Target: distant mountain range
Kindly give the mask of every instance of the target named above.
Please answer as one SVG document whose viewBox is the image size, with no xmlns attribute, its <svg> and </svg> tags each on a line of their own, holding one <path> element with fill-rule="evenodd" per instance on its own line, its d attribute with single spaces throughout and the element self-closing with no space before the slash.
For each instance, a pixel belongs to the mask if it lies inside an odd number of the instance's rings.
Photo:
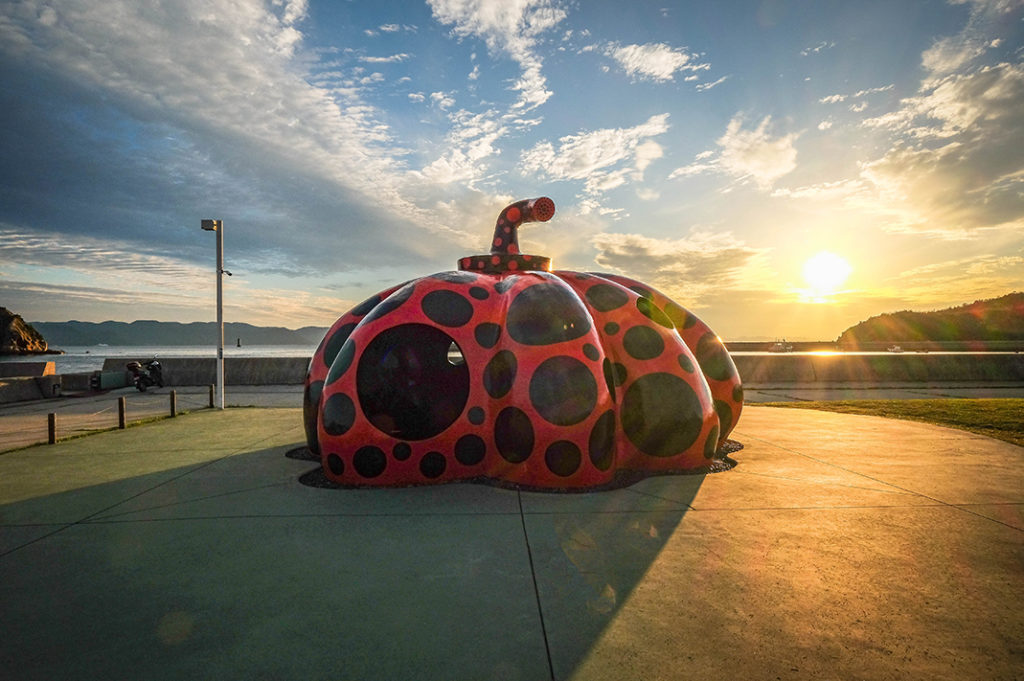
<svg viewBox="0 0 1024 681">
<path fill-rule="evenodd" d="M 977 301 L 961 306 L 930 312 L 901 311 L 872 317 L 844 331 L 836 342 L 842 346 L 855 346 L 881 342 L 892 343 L 906 343 L 922 341 L 1024 341 L 1024 293 L 1014 292 L 998 298 Z"/>
<path fill-rule="evenodd" d="M 75 321 L 61 322 L 32 322 L 31 326 L 43 336 L 51 349 L 58 349 L 64 346 L 87 346 L 100 344 L 130 346 L 163 345 L 175 346 L 204 345 L 217 342 L 217 326 L 215 322 L 178 323 L 142 320 L 128 323 L 109 321 L 99 323 Z M 281 327 L 263 327 L 242 323 L 225 323 L 225 345 L 233 346 L 240 341 L 242 345 L 298 345 L 305 346 L 318 345 L 328 328 L 309 326 L 293 330 Z"/>
</svg>

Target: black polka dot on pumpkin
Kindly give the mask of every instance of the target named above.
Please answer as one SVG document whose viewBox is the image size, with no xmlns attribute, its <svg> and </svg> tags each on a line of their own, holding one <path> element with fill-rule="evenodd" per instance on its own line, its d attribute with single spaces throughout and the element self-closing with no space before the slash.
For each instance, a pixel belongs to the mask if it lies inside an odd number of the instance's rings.
<svg viewBox="0 0 1024 681">
<path fill-rule="evenodd" d="M 424 313 L 430 320 L 442 326 L 451 327 L 460 327 L 469 322 L 473 314 L 473 304 L 459 293 L 447 290 L 435 290 L 425 295 L 421 302 L 421 306 Z"/>
<path fill-rule="evenodd" d="M 606 357 L 602 364 L 602 369 L 607 388 L 613 401 L 616 401 L 615 380 L 615 375 L 613 365 L 610 359 Z"/>
<path fill-rule="evenodd" d="M 609 335 L 614 335 L 618 333 L 620 329 L 620 325 L 615 322 L 609 322 L 605 324 L 604 329 L 605 333 Z"/>
<path fill-rule="evenodd" d="M 455 445 L 455 456 L 457 461 L 462 464 L 468 466 L 477 464 L 483 461 L 486 451 L 486 445 L 484 440 L 479 436 L 472 434 L 467 434 L 459 438 Z"/>
<path fill-rule="evenodd" d="M 474 330 L 474 336 L 478 344 L 483 348 L 490 349 L 496 345 L 501 335 L 501 327 L 497 324 L 489 322 L 478 324 Z"/>
<path fill-rule="evenodd" d="M 469 289 L 469 294 L 474 298 L 478 300 L 486 300 L 490 295 L 488 291 L 484 288 L 479 286 L 474 286 Z"/>
<path fill-rule="evenodd" d="M 669 301 L 665 306 L 664 311 L 677 329 L 689 329 L 697 323 L 697 317 L 692 314 L 674 302 Z"/>
<path fill-rule="evenodd" d="M 373 308 L 373 310 L 365 317 L 364 322 L 369 322 L 380 318 L 394 311 L 406 302 L 412 295 L 415 289 L 415 281 L 404 286 L 393 293 L 385 300 Z"/>
<path fill-rule="evenodd" d="M 741 384 L 737 384 L 733 387 L 732 396 L 734 401 L 738 403 L 742 403 L 744 396 L 744 392 L 743 388 Z"/>
<path fill-rule="evenodd" d="M 647 317 L 659 325 L 670 329 L 674 328 L 673 324 L 670 318 L 648 298 L 641 297 L 636 300 L 636 305 L 639 311 Z"/>
<path fill-rule="evenodd" d="M 411 456 L 412 448 L 408 443 L 400 442 L 395 445 L 392 450 L 392 454 L 396 460 L 401 461 L 407 460 Z"/>
<path fill-rule="evenodd" d="M 591 370 L 579 360 L 568 356 L 556 356 L 546 360 L 538 366 L 530 380 L 529 391 L 531 403 L 542 418 L 555 425 L 564 426 L 573 425 L 585 419 L 592 413 L 597 401 L 597 383 Z"/>
<path fill-rule="evenodd" d="M 510 289 L 515 283 L 518 277 L 508 277 L 496 283 L 494 286 L 495 291 L 499 293 L 504 293 Z"/>
<path fill-rule="evenodd" d="M 423 476 L 429 479 L 436 478 L 443 474 L 447 466 L 447 462 L 444 456 L 440 452 L 432 451 L 424 455 L 419 464 L 420 471 Z"/>
<path fill-rule="evenodd" d="M 598 470 L 605 471 L 609 469 L 613 463 L 615 426 L 615 414 L 613 410 L 609 410 L 598 418 L 589 436 L 588 449 L 590 460 Z"/>
<path fill-rule="evenodd" d="M 585 296 L 591 307 L 601 312 L 605 312 L 613 310 L 623 306 L 629 301 L 630 297 L 628 293 L 620 287 L 610 284 L 597 283 L 586 290 Z"/>
<path fill-rule="evenodd" d="M 484 422 L 485 414 L 484 410 L 479 407 L 473 407 L 467 412 L 468 420 L 475 425 L 480 425 Z"/>
<path fill-rule="evenodd" d="M 585 344 L 584 345 L 582 350 L 584 355 L 589 359 L 593 361 L 597 361 L 600 357 L 600 353 L 597 347 L 589 343 Z"/>
<path fill-rule="evenodd" d="M 354 402 L 349 396 L 343 393 L 335 393 L 328 398 L 323 406 L 322 421 L 324 429 L 329 435 L 338 436 L 345 434 L 354 424 L 356 415 Z"/>
<path fill-rule="evenodd" d="M 319 447 L 317 427 L 318 416 L 320 411 L 320 402 L 324 385 L 324 381 L 315 381 L 305 387 L 303 394 L 303 420 L 307 446 L 313 453 L 319 453 Z"/>
<path fill-rule="evenodd" d="M 326 383 L 330 384 L 342 377 L 350 367 L 354 358 L 356 351 L 356 345 L 350 337 L 344 344 L 331 365 L 326 379 Z"/>
<path fill-rule="evenodd" d="M 382 474 L 386 468 L 387 462 L 387 458 L 385 452 L 376 446 L 369 445 L 362 447 L 356 451 L 353 457 L 353 466 L 358 474 L 362 477 L 367 478 L 373 478 Z"/>
<path fill-rule="evenodd" d="M 503 409 L 496 417 L 494 431 L 495 443 L 501 456 L 511 463 L 520 463 L 524 461 L 531 455 L 534 445 L 534 432 L 531 421 L 526 413 L 516 407 L 509 406 Z"/>
<path fill-rule="evenodd" d="M 589 313 L 572 290 L 563 284 L 544 283 L 531 286 L 519 292 L 509 305 L 506 325 L 509 335 L 519 343 L 532 346 L 545 345 L 577 339 L 587 334 L 591 327 Z"/>
<path fill-rule="evenodd" d="M 725 347 L 714 332 L 708 332 L 702 336 L 698 342 L 695 354 L 700 368 L 705 375 L 717 380 L 727 380 L 736 374 L 735 366 Z"/>
<path fill-rule="evenodd" d="M 728 432 L 731 428 L 733 420 L 733 415 L 732 410 L 729 404 L 716 398 L 713 402 L 713 406 L 718 418 L 722 432 Z"/>
<path fill-rule="evenodd" d="M 336 476 L 342 476 L 344 472 L 344 461 L 336 454 L 328 454 L 327 461 L 328 469 Z"/>
<path fill-rule="evenodd" d="M 567 477 L 578 471 L 581 461 L 581 453 L 578 447 L 570 441 L 563 440 L 552 443 L 545 452 L 545 463 L 551 472 L 561 477 Z"/>
<path fill-rule="evenodd" d="M 677 359 L 680 366 L 683 370 L 689 373 L 693 373 L 694 369 L 693 362 L 689 356 L 685 354 L 680 354 Z"/>
<path fill-rule="evenodd" d="M 625 384 L 628 376 L 628 372 L 627 368 L 624 364 L 616 362 L 612 366 L 614 379 L 617 386 L 621 386 Z"/>
<path fill-rule="evenodd" d="M 682 453 L 695 442 L 701 431 L 703 422 L 703 408 L 695 391 L 683 379 L 668 373 L 651 373 L 636 379 L 625 392 L 621 406 L 621 420 L 623 430 L 629 440 L 642 452 L 656 457 L 669 457 Z"/>
<path fill-rule="evenodd" d="M 357 325 L 354 323 L 349 323 L 337 328 L 324 345 L 323 358 L 325 365 L 329 367 L 331 366 L 344 344 Z"/>
<path fill-rule="evenodd" d="M 635 286 L 630 286 L 631 290 L 632 290 L 642 297 L 649 299 L 653 297 L 652 292 L 646 288 L 639 286 L 633 285 Z"/>
<path fill-rule="evenodd" d="M 517 361 L 515 356 L 511 351 L 501 350 L 488 362 L 483 373 L 483 383 L 486 391 L 491 397 L 496 399 L 504 396 L 510 391 L 514 383 L 517 371 Z"/>
<path fill-rule="evenodd" d="M 720 434 L 719 426 L 714 426 L 711 430 L 705 442 L 703 453 L 705 458 L 709 459 L 714 458 L 717 450 L 717 446 Z"/>
<path fill-rule="evenodd" d="M 431 275 L 431 278 L 434 279 L 451 283 L 466 283 L 475 282 L 478 276 L 470 272 L 460 271 L 448 271 Z"/>
<path fill-rule="evenodd" d="M 639 325 L 627 330 L 623 337 L 623 345 L 627 353 L 636 360 L 646 360 L 658 357 L 664 351 L 664 341 L 659 333 L 651 327 Z"/>
<path fill-rule="evenodd" d="M 315 381 L 306 386 L 304 393 L 304 408 L 314 408 L 319 404 L 324 386 L 324 381 Z"/>
<path fill-rule="evenodd" d="M 368 298 L 351 310 L 351 313 L 356 316 L 363 316 L 368 313 L 381 302 L 381 298 L 379 295 L 375 295 Z"/>
</svg>

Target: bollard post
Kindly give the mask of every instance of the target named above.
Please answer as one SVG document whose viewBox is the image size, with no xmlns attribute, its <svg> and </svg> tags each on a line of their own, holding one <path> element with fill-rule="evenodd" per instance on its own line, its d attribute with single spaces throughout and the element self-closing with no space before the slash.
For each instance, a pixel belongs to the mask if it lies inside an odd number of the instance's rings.
<svg viewBox="0 0 1024 681">
<path fill-rule="evenodd" d="M 55 444 L 56 440 L 56 413 L 48 413 L 48 444 Z"/>
<path fill-rule="evenodd" d="M 170 392 L 170 417 L 176 417 L 177 413 L 176 396 L 176 391 L 172 389 Z"/>
<path fill-rule="evenodd" d="M 121 429 L 126 429 L 126 398 L 122 396 L 118 398 L 118 417 L 119 423 L 118 427 Z"/>
<path fill-rule="evenodd" d="M 209 387 L 209 407 L 212 408 L 214 407 L 214 391 L 215 387 L 212 383 Z"/>
</svg>

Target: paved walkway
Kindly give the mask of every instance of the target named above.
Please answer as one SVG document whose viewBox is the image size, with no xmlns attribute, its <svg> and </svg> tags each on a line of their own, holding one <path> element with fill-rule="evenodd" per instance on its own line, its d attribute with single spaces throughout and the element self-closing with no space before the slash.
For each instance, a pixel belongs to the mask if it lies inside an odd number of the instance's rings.
<svg viewBox="0 0 1024 681">
<path fill-rule="evenodd" d="M 297 482 L 314 464 L 284 456 L 303 439 L 297 408 L 209 410 L 133 428 L 0 455 L 0 595 L 6 628 L 0 639 L 0 679 L 501 679 L 529 681 L 551 679 L 1019 679 L 1024 660 L 1024 448 L 930 425 L 868 417 L 752 406 L 745 409 L 734 437 L 745 445 L 733 470 L 708 476 L 665 476 L 611 492 L 566 495 L 526 493 L 473 484 L 374 490 L 316 489 Z"/>
</svg>

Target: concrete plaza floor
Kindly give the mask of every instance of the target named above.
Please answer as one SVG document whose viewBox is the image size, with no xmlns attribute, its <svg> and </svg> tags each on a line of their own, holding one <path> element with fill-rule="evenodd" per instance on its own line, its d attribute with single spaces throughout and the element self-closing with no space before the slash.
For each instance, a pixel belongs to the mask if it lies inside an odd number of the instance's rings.
<svg viewBox="0 0 1024 681">
<path fill-rule="evenodd" d="M 1024 448 L 941 427 L 862 416 L 752 406 L 745 409 L 734 436 L 743 446 L 734 469 L 709 476 L 657 476 L 620 490 L 581 494 L 527 493 L 474 484 L 371 490 L 310 488 L 297 479 L 316 464 L 284 456 L 302 441 L 301 410 L 291 408 L 208 410 L 133 428 L 0 454 L 0 595 L 6 628 L 0 639 L 0 677 L 7 679 L 579 679 L 1020 679 L 1024 657 Z"/>
</svg>

